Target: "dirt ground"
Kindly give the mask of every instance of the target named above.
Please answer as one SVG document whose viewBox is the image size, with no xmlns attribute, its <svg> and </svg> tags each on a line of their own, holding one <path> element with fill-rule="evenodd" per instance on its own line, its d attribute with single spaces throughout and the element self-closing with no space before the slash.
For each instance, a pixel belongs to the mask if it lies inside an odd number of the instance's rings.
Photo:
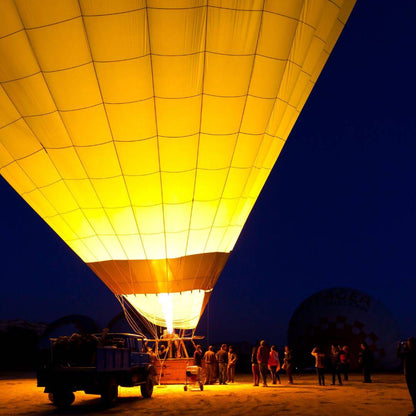
<svg viewBox="0 0 416 416">
<path fill-rule="evenodd" d="M 341 385 L 319 387 L 314 374 L 296 375 L 294 385 L 288 385 L 283 375 L 281 385 L 269 385 L 269 387 L 253 387 L 250 375 L 237 376 L 236 383 L 223 386 L 215 385 L 205 387 L 204 391 L 194 390 L 185 392 L 183 385 L 163 386 L 155 386 L 152 399 L 142 399 L 139 388 L 119 388 L 119 401 L 115 407 L 106 410 L 101 406 L 99 397 L 77 392 L 75 402 L 69 409 L 58 411 L 49 401 L 42 388 L 37 388 L 34 374 L 0 375 L 0 415 L 94 415 L 98 414 L 109 415 L 181 415 L 206 415 L 237 416 L 254 415 L 258 416 L 281 415 L 358 416 L 369 415 L 386 416 L 407 415 L 412 409 L 411 403 L 403 376 L 399 374 L 374 374 L 372 384 L 363 384 L 359 374 L 352 374 L 349 381 Z"/>
</svg>

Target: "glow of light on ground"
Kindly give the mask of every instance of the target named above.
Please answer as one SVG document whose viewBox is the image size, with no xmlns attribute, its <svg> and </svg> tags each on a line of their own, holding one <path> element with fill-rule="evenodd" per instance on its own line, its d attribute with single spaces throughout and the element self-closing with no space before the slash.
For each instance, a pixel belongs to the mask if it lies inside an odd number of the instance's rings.
<svg viewBox="0 0 416 416">
<path fill-rule="evenodd" d="M 412 409 L 411 402 L 403 376 L 399 374 L 375 374 L 373 384 L 362 384 L 360 374 L 352 374 L 350 381 L 341 386 L 332 386 L 318 387 L 315 374 L 294 376 L 295 385 L 286 384 L 286 377 L 282 375 L 282 384 L 268 387 L 253 387 L 251 377 L 247 375 L 237 375 L 237 383 L 224 386 L 216 385 L 205 386 L 204 391 L 196 390 L 184 391 L 183 385 L 155 386 L 152 399 L 141 399 L 139 388 L 119 388 L 119 400 L 115 408 L 107 409 L 101 407 L 99 396 L 86 395 L 82 392 L 77 392 L 75 402 L 64 414 L 89 415 L 103 414 L 160 416 L 163 415 L 183 416 L 192 415 L 205 416 L 221 413 L 222 416 L 247 416 L 255 414 L 266 416 L 274 416 L 282 412 L 285 416 L 310 416 L 315 415 L 360 416 L 364 415 L 385 416 L 408 414 Z M 33 373 L 30 378 L 21 378 L 0 376 L 0 415 L 50 415 L 55 413 L 54 407 L 49 401 L 42 388 L 37 388 Z M 327 374 L 328 384 L 332 381 Z"/>
</svg>

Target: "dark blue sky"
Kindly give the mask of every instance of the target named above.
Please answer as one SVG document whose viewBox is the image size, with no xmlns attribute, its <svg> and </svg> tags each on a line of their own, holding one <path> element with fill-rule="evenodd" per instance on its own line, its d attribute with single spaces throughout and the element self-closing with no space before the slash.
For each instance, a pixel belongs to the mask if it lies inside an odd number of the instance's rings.
<svg viewBox="0 0 416 416">
<path fill-rule="evenodd" d="M 209 325 L 205 315 L 197 332 L 209 335 L 211 341 L 265 338 L 278 343 L 284 343 L 289 320 L 296 307 L 308 296 L 325 288 L 343 286 L 359 289 L 375 297 L 387 306 L 399 322 L 403 336 L 416 335 L 416 256 L 416 181 L 415 29 L 416 2 L 410 0 L 393 3 L 386 0 L 358 0 L 357 4 L 265 187 L 216 286 L 209 305 Z M 66 314 L 87 314 L 104 326 L 120 309 L 118 303 L 108 289 L 42 221 L 1 178 L 0 183 L 0 249 L 2 284 L 0 295 L 0 319 L 21 319 L 50 322 Z"/>
</svg>

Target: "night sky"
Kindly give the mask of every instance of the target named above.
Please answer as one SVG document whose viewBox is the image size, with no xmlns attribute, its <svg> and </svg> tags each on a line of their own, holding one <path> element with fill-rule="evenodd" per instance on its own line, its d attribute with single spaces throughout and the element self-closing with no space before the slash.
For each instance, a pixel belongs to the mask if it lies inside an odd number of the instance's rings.
<svg viewBox="0 0 416 416">
<path fill-rule="evenodd" d="M 281 346 L 285 341 L 288 323 L 293 312 L 304 299 L 322 289 L 333 287 L 351 287 L 368 293 L 386 305 L 400 324 L 402 336 L 416 335 L 416 259 L 415 255 L 416 241 L 416 138 L 415 25 L 416 5 L 415 1 L 359 0 L 340 38 L 298 120 L 256 204 L 215 288 L 207 311 L 202 319 L 196 333 L 208 335 L 209 342 L 266 339 Z M 0 295 L 0 319 L 20 319 L 49 322 L 68 314 L 86 314 L 103 326 L 120 311 L 120 306 L 110 291 L 10 187 L 4 180 L 0 177 L 0 249 L 2 284 Z"/>
</svg>

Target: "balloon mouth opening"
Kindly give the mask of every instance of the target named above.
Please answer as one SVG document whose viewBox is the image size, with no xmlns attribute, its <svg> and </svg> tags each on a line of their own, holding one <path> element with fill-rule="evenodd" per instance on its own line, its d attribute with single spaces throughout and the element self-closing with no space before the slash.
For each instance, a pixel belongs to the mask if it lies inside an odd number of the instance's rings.
<svg viewBox="0 0 416 416">
<path fill-rule="evenodd" d="M 163 313 L 165 320 L 166 327 L 167 331 L 169 334 L 173 334 L 173 312 L 172 297 L 170 294 L 166 293 L 161 293 L 158 297 L 159 302 L 162 308 Z"/>
<path fill-rule="evenodd" d="M 196 328 L 206 302 L 206 297 L 213 289 L 208 290 L 195 290 L 169 293 L 147 294 L 129 294 L 123 295 L 133 308 L 153 324 L 166 328 L 169 334 L 173 334 L 175 329 L 192 329 Z"/>
</svg>

